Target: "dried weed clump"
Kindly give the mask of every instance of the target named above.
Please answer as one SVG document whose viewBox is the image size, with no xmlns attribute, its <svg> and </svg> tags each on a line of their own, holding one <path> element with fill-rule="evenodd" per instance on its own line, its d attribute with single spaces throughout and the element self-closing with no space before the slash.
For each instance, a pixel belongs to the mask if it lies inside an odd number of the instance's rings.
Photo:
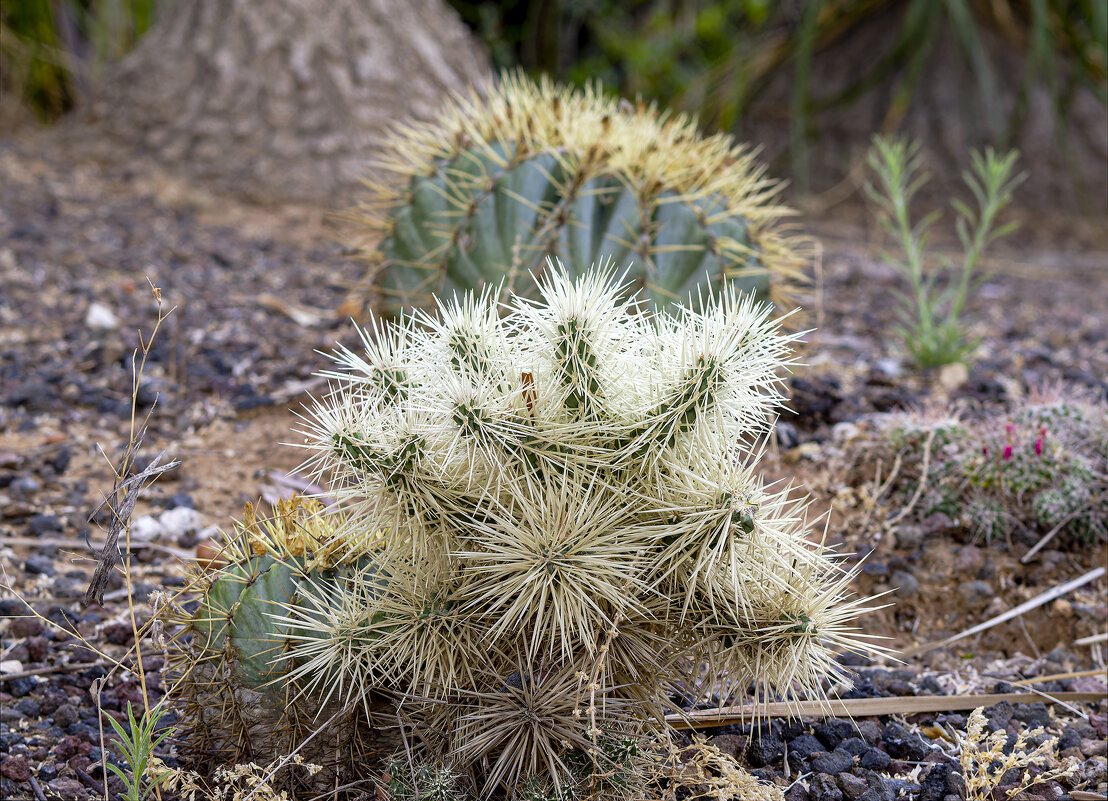
<svg viewBox="0 0 1108 801">
<path fill-rule="evenodd" d="M 180 768 L 168 768 L 156 757 L 147 769 L 147 777 L 160 776 L 161 787 L 183 801 L 290 801 L 289 791 L 280 787 L 274 779 L 280 773 L 290 773 L 299 768 L 310 777 L 321 772 L 321 766 L 306 762 L 297 755 L 283 757 L 265 766 L 250 762 L 217 768 L 207 780 L 196 772 Z"/>
<path fill-rule="evenodd" d="M 1022 731 L 1010 749 L 1006 747 L 1009 734 L 1003 730 L 987 733 L 987 721 L 982 708 L 977 708 L 968 716 L 966 736 L 959 738 L 961 774 L 965 783 L 969 801 L 994 801 L 998 796 L 994 794 L 1011 771 L 1017 772 L 1018 778 L 1015 783 L 1002 787 L 1008 799 L 1034 786 L 1072 776 L 1080 767 L 1080 762 L 1071 759 L 1069 763 L 1058 767 L 1049 767 L 1057 761 L 1057 737 L 1044 737 L 1043 727 Z"/>
</svg>

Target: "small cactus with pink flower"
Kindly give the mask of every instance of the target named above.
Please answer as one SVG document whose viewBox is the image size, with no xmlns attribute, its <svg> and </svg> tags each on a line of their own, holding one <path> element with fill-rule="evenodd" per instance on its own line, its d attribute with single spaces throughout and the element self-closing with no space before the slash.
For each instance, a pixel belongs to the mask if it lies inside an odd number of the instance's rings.
<svg viewBox="0 0 1108 801">
<path fill-rule="evenodd" d="M 1108 407 L 1104 402 L 1081 399 L 1079 394 L 1056 387 L 1031 394 L 1029 399 L 1009 409 L 971 420 L 950 413 L 920 412 L 897 416 L 886 429 L 884 448 L 893 448 L 903 463 L 894 490 L 906 504 L 924 480 L 924 488 L 912 512 L 921 519 L 936 513 L 945 514 L 969 533 L 989 539 L 1024 534 L 1035 539 L 1052 530 L 1070 540 L 1088 542 L 1108 536 Z M 924 452 L 930 453 L 924 470 Z"/>
</svg>

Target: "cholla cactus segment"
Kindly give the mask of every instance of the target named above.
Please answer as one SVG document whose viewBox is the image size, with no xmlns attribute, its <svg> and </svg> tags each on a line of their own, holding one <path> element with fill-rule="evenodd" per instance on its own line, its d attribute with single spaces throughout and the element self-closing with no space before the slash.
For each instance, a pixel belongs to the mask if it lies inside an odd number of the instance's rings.
<svg viewBox="0 0 1108 801">
<path fill-rule="evenodd" d="M 787 488 L 765 486 L 753 467 L 780 400 L 780 373 L 787 365 L 793 336 L 733 286 L 706 296 L 699 311 L 658 312 L 628 294 L 610 268 L 577 277 L 553 264 L 539 283 L 539 297 L 500 304 L 493 290 L 446 299 L 436 315 L 421 313 L 366 336 L 366 348 L 340 351 L 329 390 L 303 415 L 308 463 L 344 511 L 245 538 L 242 553 L 214 581 L 207 600 L 241 611 L 245 594 L 284 580 L 284 598 L 265 607 L 246 597 L 257 638 L 264 628 L 279 647 L 253 654 L 220 619 L 206 629 L 213 651 L 218 639 L 279 673 L 268 685 L 294 691 L 322 715 L 335 708 L 361 710 L 358 717 L 367 726 L 383 692 L 393 699 L 393 713 L 415 737 L 417 757 L 450 767 L 450 773 L 402 774 L 406 797 L 467 792 L 480 800 L 632 798 L 637 774 L 612 755 L 632 741 L 665 732 L 664 716 L 678 688 L 686 696 L 726 695 L 753 682 L 778 695 L 818 693 L 828 677 L 838 678 L 837 649 L 872 650 L 852 623 L 865 606 L 847 598 L 850 573 L 810 537 L 804 500 Z"/>
<path fill-rule="evenodd" d="M 780 185 L 768 179 L 750 150 L 723 134 L 702 137 L 694 119 L 608 97 L 597 84 L 578 91 L 510 72 L 484 96 L 476 92 L 456 97 L 433 123 L 400 127 L 376 167 L 381 177 L 353 217 L 366 233 L 368 259 L 382 272 L 386 306 L 392 313 L 408 305 L 430 307 L 433 298 L 503 285 L 520 294 L 535 294 L 528 271 L 541 272 L 548 257 L 560 258 L 580 275 L 605 258 L 637 265 L 634 279 L 651 305 L 664 306 L 699 301 L 698 290 L 731 286 L 758 296 L 784 300 L 802 279 L 805 246 L 799 238 L 787 236 L 780 222 L 792 213 L 775 201 Z"/>
<path fill-rule="evenodd" d="M 832 657 L 838 649 L 872 650 L 852 625 L 864 606 L 847 600 L 850 576 L 831 553 L 808 538 L 805 503 L 786 488 L 766 487 L 755 472 L 756 443 L 772 425 L 792 339 L 763 308 L 731 287 L 705 298 L 699 311 L 658 312 L 628 294 L 610 268 L 578 276 L 552 264 L 535 299 L 514 298 L 503 307 L 492 290 L 444 300 L 437 315 L 420 314 L 378 331 L 362 353 L 340 352 L 335 386 L 303 418 L 310 465 L 352 515 L 346 529 L 356 544 L 373 532 L 381 546 L 349 555 L 375 565 L 338 589 L 343 605 L 307 590 L 275 620 L 288 631 L 293 678 L 322 698 L 354 701 L 357 689 L 393 689 L 413 730 L 462 773 L 478 798 L 522 798 L 578 786 L 573 753 L 595 760 L 600 733 L 657 729 L 677 683 L 712 694 L 755 681 L 772 693 L 819 692 L 824 679 L 840 670 Z"/>
</svg>

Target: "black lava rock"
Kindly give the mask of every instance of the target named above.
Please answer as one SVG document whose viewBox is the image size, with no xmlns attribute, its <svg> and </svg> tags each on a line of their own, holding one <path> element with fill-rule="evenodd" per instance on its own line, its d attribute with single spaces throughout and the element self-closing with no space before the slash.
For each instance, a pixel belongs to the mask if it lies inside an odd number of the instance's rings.
<svg viewBox="0 0 1108 801">
<path fill-rule="evenodd" d="M 35 684 L 32 679 L 24 677 L 7 680 L 8 690 L 11 695 L 16 698 L 21 698 L 31 693 L 35 686 Z"/>
<path fill-rule="evenodd" d="M 815 727 L 814 731 L 815 735 L 825 746 L 829 751 L 833 751 L 844 740 L 856 736 L 856 730 L 853 723 L 844 720 L 832 719 Z"/>
<path fill-rule="evenodd" d="M 53 457 L 50 462 L 57 475 L 62 475 L 68 467 L 71 461 L 73 453 L 71 449 L 67 446 L 62 446 Z"/>
<path fill-rule="evenodd" d="M 859 760 L 859 766 L 869 770 L 879 771 L 884 770 L 889 766 L 891 759 L 887 753 L 877 748 L 869 748 L 866 752 L 862 754 Z"/>
<path fill-rule="evenodd" d="M 881 742 L 882 736 L 882 726 L 875 721 L 869 720 L 867 721 L 862 721 L 857 724 L 857 731 L 859 736 L 870 746 L 876 746 Z"/>
<path fill-rule="evenodd" d="M 65 703 L 60 706 L 54 711 L 53 718 L 56 725 L 63 728 L 67 728 L 79 722 L 79 716 L 75 707 L 69 703 Z"/>
<path fill-rule="evenodd" d="M 869 788 L 868 784 L 864 778 L 845 771 L 839 775 L 837 779 L 839 786 L 845 797 L 851 801 L 855 801 L 863 795 Z"/>
<path fill-rule="evenodd" d="M 56 515 L 46 514 L 38 514 L 31 517 L 28 525 L 31 533 L 37 536 L 41 536 L 62 531 L 63 527 L 62 521 Z"/>
<path fill-rule="evenodd" d="M 53 564 L 53 560 L 41 554 L 33 554 L 26 559 L 24 565 L 24 569 L 28 574 L 35 575 L 56 576 L 56 570 Z"/>
<path fill-rule="evenodd" d="M 1005 730 L 1015 711 L 1012 705 L 1007 701 L 1003 701 L 988 707 L 983 710 L 990 732 Z"/>
<path fill-rule="evenodd" d="M 182 508 L 195 509 L 193 498 L 187 493 L 176 493 L 167 499 L 165 507 L 168 511 L 169 509 Z"/>
<path fill-rule="evenodd" d="M 825 747 L 816 737 L 810 734 L 801 734 L 788 742 L 788 749 L 790 754 L 795 753 L 802 757 L 807 758 L 811 757 L 814 753 L 824 751 Z"/>
<path fill-rule="evenodd" d="M 820 773 L 814 776 L 809 783 L 809 795 L 810 801 L 842 801 L 843 795 L 834 777 L 829 775 Z"/>
<path fill-rule="evenodd" d="M 854 756 L 860 756 L 868 750 L 868 747 L 864 740 L 859 737 L 855 736 L 843 740 L 839 745 L 837 750 L 842 750 Z"/>
<path fill-rule="evenodd" d="M 881 779 L 885 789 L 885 797 L 893 799 L 904 798 L 917 794 L 920 790 L 920 786 L 913 782 L 901 779 L 889 778 Z"/>
<path fill-rule="evenodd" d="M 781 759 L 784 754 L 784 743 L 780 737 L 774 734 L 759 736 L 755 736 L 751 741 L 748 750 L 748 761 L 755 767 L 762 767 Z"/>
<path fill-rule="evenodd" d="M 1047 727 L 1051 722 L 1049 713 L 1045 704 L 1041 702 L 1033 704 L 1016 704 L 1014 708 L 1013 718 L 1026 724 L 1030 728 Z"/>
<path fill-rule="evenodd" d="M 886 750 L 893 759 L 904 759 L 912 761 L 922 761 L 929 754 L 931 749 L 916 735 L 909 732 L 897 723 L 890 723 L 884 729 L 884 739 Z"/>
<path fill-rule="evenodd" d="M 842 750 L 837 750 L 829 754 L 816 755 L 811 761 L 811 768 L 812 772 L 834 775 L 850 771 L 854 766 L 854 756 Z"/>
<path fill-rule="evenodd" d="M 947 764 L 937 763 L 931 767 L 923 777 L 920 786 L 920 796 L 919 801 L 942 801 L 947 792 L 947 784 L 952 768 Z"/>
<path fill-rule="evenodd" d="M 20 616 L 26 613 L 27 606 L 22 600 L 11 598 L 0 599 L 0 617 L 7 618 Z"/>
</svg>

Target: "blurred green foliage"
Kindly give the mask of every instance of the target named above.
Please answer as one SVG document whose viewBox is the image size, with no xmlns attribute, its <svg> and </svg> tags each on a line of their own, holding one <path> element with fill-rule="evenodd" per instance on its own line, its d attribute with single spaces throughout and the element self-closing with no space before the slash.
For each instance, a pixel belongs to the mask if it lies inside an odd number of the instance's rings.
<svg viewBox="0 0 1108 801">
<path fill-rule="evenodd" d="M 159 7 L 166 0 L 8 0 L 0 4 L 0 91 L 16 94 L 41 121 L 50 121 L 68 111 L 108 64 L 126 54 L 153 23 Z"/>
<path fill-rule="evenodd" d="M 786 69 L 790 75 L 790 153 L 798 180 L 804 179 L 808 142 L 815 136 L 813 114 L 826 109 L 846 106 L 888 80 L 893 87 L 882 130 L 894 131 L 906 112 L 941 32 L 948 31 L 970 68 L 991 145 L 1010 148 L 1028 113 L 1031 89 L 1042 84 L 1048 89 L 1059 118 L 1077 86 L 1087 85 L 1108 104 L 1108 5 L 1102 0 L 716 0 L 506 0 L 500 3 L 448 0 L 487 45 L 498 68 L 516 65 L 577 83 L 598 77 L 613 91 L 697 113 L 706 129 L 734 130 L 773 77 Z M 893 33 L 884 52 L 876 52 L 847 86 L 828 96 L 815 96 L 811 81 L 821 51 L 881 15 L 891 15 Z M 1023 75 L 999 75 L 983 42 L 986 30 L 998 32 L 1010 46 L 1027 53 Z M 1001 109 L 998 83 L 1017 82 L 1017 102 L 1009 114 Z"/>
<path fill-rule="evenodd" d="M 598 78 L 613 92 L 696 113 L 706 129 L 734 131 L 774 77 L 785 72 L 792 86 L 789 104 L 790 154 L 795 179 L 804 187 L 809 143 L 816 135 L 815 115 L 829 108 L 844 107 L 889 81 L 892 89 L 881 130 L 893 132 L 907 111 L 941 33 L 948 33 L 969 66 L 988 140 L 977 143 L 1010 149 L 1030 112 L 1031 90 L 1045 85 L 1060 121 L 1074 92 L 1084 84 L 1108 104 L 1108 4 L 1103 0 L 499 0 L 447 0 L 487 46 L 498 69 L 518 66 L 576 84 Z M 73 106 L 107 64 L 128 51 L 152 22 L 160 6 L 173 0 L 6 0 L 0 4 L 0 88 L 19 97 L 43 120 L 53 120 Z M 831 94 L 817 94 L 811 77 L 820 69 L 820 53 L 865 24 L 882 18 L 892 20 L 886 47 L 859 66 L 855 79 Z M 988 32 L 1000 34 L 1007 46 L 1028 54 L 1021 74 L 1005 73 L 993 64 L 983 40 Z M 1018 96 L 1011 108 L 1002 107 L 999 85 L 1016 85 Z"/>
</svg>

